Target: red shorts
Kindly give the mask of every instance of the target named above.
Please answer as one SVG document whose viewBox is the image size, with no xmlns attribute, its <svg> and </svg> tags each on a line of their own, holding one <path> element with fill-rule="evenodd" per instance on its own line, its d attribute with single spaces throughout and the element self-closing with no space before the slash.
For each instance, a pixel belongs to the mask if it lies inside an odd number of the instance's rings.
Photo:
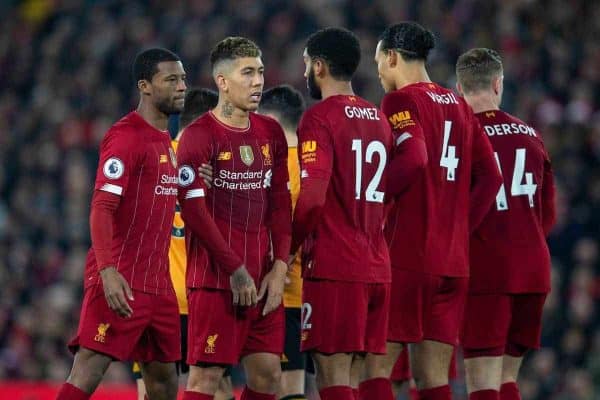
<svg viewBox="0 0 600 400">
<path fill-rule="evenodd" d="M 98 284 L 85 289 L 77 335 L 69 343 L 69 348 L 74 354 L 80 346 L 112 357 L 117 360 L 173 362 L 181 359 L 180 326 L 180 320 L 177 300 L 174 292 L 168 295 L 156 295 L 133 290 L 134 301 L 128 301 L 134 313 L 130 318 L 122 318 L 110 309 L 104 295 L 102 284 Z"/>
<path fill-rule="evenodd" d="M 390 378 L 391 381 L 398 382 L 402 382 L 410 380 L 412 377 L 410 366 L 409 357 L 408 347 L 404 346 L 393 368 Z"/>
<path fill-rule="evenodd" d="M 386 350 L 386 329 L 388 322 L 390 283 L 373 283 L 347 282 L 312 279 L 304 279 L 303 284 L 303 294 L 301 347 L 302 351 L 313 350 L 326 354 L 364 352 L 384 354 Z"/>
<path fill-rule="evenodd" d="M 460 329 L 465 301 L 468 291 L 468 278 L 438 276 L 420 272 L 392 268 L 392 287 L 390 307 L 390 318 L 388 340 L 392 342 L 411 343 L 417 343 L 427 339 L 456 346 L 458 342 Z"/>
<path fill-rule="evenodd" d="M 283 305 L 265 316 L 261 315 L 264 305 L 264 300 L 254 307 L 234 306 L 232 302 L 232 293 L 228 290 L 199 288 L 189 290 L 188 295 L 188 352 L 187 363 L 194 366 L 199 363 L 222 364 L 232 365 L 238 363 L 241 358 L 249 354 L 258 353 L 272 353 L 279 356 L 283 353 L 285 325 L 285 318 Z"/>
<path fill-rule="evenodd" d="M 517 347 L 532 349 L 540 348 L 541 325 L 542 315 L 546 294 L 533 293 L 531 294 L 469 294 L 466 305 L 462 339 L 464 350 L 465 358 L 485 356 L 500 356 L 504 354 L 515 356 L 522 356 L 521 351 L 515 352 L 510 349 Z"/>
</svg>

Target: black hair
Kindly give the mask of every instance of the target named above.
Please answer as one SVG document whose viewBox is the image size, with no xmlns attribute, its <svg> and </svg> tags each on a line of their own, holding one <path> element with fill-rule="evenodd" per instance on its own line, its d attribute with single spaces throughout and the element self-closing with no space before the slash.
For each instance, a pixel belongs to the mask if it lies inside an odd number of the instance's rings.
<svg viewBox="0 0 600 400">
<path fill-rule="evenodd" d="M 406 21 L 387 27 L 378 39 L 381 41 L 381 50 L 385 51 L 390 50 L 394 50 L 400 53 L 406 61 L 415 60 L 421 60 L 426 61 L 430 52 L 435 46 L 435 39 L 433 33 L 414 21 Z"/>
<path fill-rule="evenodd" d="M 337 80 L 347 81 L 351 80 L 360 63 L 361 53 L 359 40 L 353 33 L 346 29 L 342 28 L 333 28 L 329 27 L 318 31 L 312 34 L 308 39 L 306 45 L 306 52 L 311 59 L 321 59 L 328 65 L 329 71 L 332 77 Z"/>
<path fill-rule="evenodd" d="M 180 115 L 180 129 L 183 129 L 200 116 L 216 106 L 218 102 L 218 93 L 210 89 L 204 88 L 191 88 L 186 94 L 184 108 Z"/>
<path fill-rule="evenodd" d="M 227 37 L 218 43 L 212 50 L 210 54 L 210 59 L 211 67 L 214 71 L 215 66 L 221 61 L 234 60 L 238 58 L 251 57 L 261 57 L 262 53 L 259 47 L 251 40 L 243 37 Z"/>
<path fill-rule="evenodd" d="M 153 77 L 158 71 L 157 65 L 161 62 L 177 61 L 181 61 L 179 56 L 167 49 L 161 48 L 151 48 L 138 53 L 135 58 L 132 70 L 133 76 L 136 83 L 141 80 L 151 81 Z"/>
<path fill-rule="evenodd" d="M 299 122 L 302 114 L 305 108 L 305 102 L 300 92 L 289 85 L 285 84 L 273 87 L 264 91 L 259 108 L 260 112 L 273 112 L 278 114 L 281 124 L 289 128 L 295 129 Z"/>
</svg>

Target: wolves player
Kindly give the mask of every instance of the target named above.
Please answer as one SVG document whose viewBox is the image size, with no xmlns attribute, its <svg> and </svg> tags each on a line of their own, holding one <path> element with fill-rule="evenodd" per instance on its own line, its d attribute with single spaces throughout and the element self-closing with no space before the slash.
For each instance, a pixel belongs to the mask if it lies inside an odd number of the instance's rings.
<svg viewBox="0 0 600 400">
<path fill-rule="evenodd" d="M 284 134 L 279 124 L 270 118 L 254 113 L 260 102 L 264 81 L 260 49 L 249 39 L 238 37 L 229 37 L 218 43 L 211 53 L 213 76 L 219 90 L 219 103 L 215 109 L 196 120 L 184 132 L 178 151 L 180 184 L 179 198 L 188 236 L 188 269 L 186 274 L 190 317 L 188 362 L 191 366 L 185 399 L 212 399 L 226 366 L 242 362 L 247 375 L 247 384 L 241 399 L 258 400 L 275 399 L 281 373 L 280 364 L 284 335 L 284 313 L 281 304 L 291 238 L 291 201 L 288 190 L 287 147 Z M 202 179 L 196 176 L 199 165 L 209 162 L 214 166 L 213 187 L 207 195 Z M 268 257 L 271 249 L 274 255 L 273 261 Z M 257 294 L 255 282 L 261 283 Z"/>
<path fill-rule="evenodd" d="M 303 244 L 304 271 L 302 317 L 302 351 L 310 351 L 316 366 L 318 387 L 322 400 L 354 399 L 350 384 L 351 366 L 354 355 L 366 355 L 364 380 L 361 384 L 361 399 L 392 399 L 391 389 L 388 377 L 379 373 L 374 356 L 385 352 L 391 276 L 388 251 L 382 231 L 387 180 L 386 170 L 392 142 L 391 131 L 382 113 L 372 104 L 354 94 L 350 81 L 360 62 L 360 45 L 355 35 L 345 29 L 327 28 L 309 36 L 304 53 L 305 75 L 311 97 L 322 100 L 306 111 L 298 128 L 302 184 L 294 215 L 292 250 Z"/>
<path fill-rule="evenodd" d="M 504 178 L 504 183 L 497 193 L 496 202 L 472 237 L 470 250 L 471 274 L 464 321 L 463 342 L 468 392 L 471 400 L 514 400 L 521 399 L 516 381 L 523 356 L 527 350 L 539 348 L 543 305 L 550 288 L 550 255 L 545 239 L 554 223 L 554 187 L 550 161 L 539 132 L 517 118 L 500 110 L 503 85 L 503 67 L 500 55 L 491 49 L 475 48 L 461 55 L 456 64 L 459 91 L 476 114 L 495 151 L 496 160 Z"/>
<path fill-rule="evenodd" d="M 138 108 L 124 117 L 109 129 L 101 144 L 99 165 L 91 208 L 90 223 L 92 246 L 88 254 L 85 273 L 85 291 L 77 336 L 70 343 L 71 350 L 76 352 L 72 370 L 57 399 L 88 399 L 99 383 L 112 360 L 139 360 L 147 389 L 151 399 L 175 399 L 177 392 L 177 376 L 174 362 L 180 359 L 180 325 L 177 301 L 169 275 L 168 248 L 177 191 L 177 176 L 175 156 L 167 130 L 168 116 L 182 111 L 184 105 L 185 85 L 185 72 L 178 56 L 165 49 L 155 48 L 138 54 L 133 65 L 133 73 L 140 96 Z"/>
<path fill-rule="evenodd" d="M 469 269 L 468 254 L 469 234 L 481 221 L 490 208 L 501 181 L 490 144 L 467 104 L 449 90 L 431 82 L 425 67 L 428 54 L 434 46 L 434 38 L 431 32 L 414 22 L 403 22 L 386 28 L 380 37 L 375 55 L 380 80 L 387 94 L 382 101 L 382 109 L 394 130 L 396 154 L 408 161 L 412 183 L 400 189 L 391 187 L 397 194 L 385 228 L 392 264 L 392 291 L 387 362 L 390 371 L 403 345 L 411 342 L 411 369 L 418 386 L 420 398 L 424 400 L 451 399 L 448 372 L 453 350 L 457 343 L 463 308 L 467 293 Z M 414 173 L 423 159 L 428 160 L 421 172 Z"/>
</svg>

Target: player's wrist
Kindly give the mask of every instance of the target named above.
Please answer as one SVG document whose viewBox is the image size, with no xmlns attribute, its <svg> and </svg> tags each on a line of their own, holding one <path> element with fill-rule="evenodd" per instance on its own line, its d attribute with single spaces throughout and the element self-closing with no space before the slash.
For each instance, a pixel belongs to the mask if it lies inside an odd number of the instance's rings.
<svg viewBox="0 0 600 400">
<path fill-rule="evenodd" d="M 116 266 L 115 268 L 114 264 L 109 264 L 99 267 L 99 273 L 101 277 L 103 277 L 116 271 Z"/>
<path fill-rule="evenodd" d="M 283 274 L 283 275 L 287 274 L 288 266 L 287 268 L 287 263 L 281 259 L 275 259 L 274 264 L 273 262 L 272 270 L 276 272 L 276 273 Z"/>
</svg>

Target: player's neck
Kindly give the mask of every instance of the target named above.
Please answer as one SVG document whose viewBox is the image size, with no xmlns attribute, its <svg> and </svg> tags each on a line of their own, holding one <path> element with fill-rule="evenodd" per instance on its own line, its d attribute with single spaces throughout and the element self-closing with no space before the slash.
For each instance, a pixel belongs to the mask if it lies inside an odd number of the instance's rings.
<svg viewBox="0 0 600 400">
<path fill-rule="evenodd" d="M 146 103 L 141 99 L 136 110 L 137 112 L 145 121 L 158 130 L 162 131 L 166 131 L 168 128 L 168 115 L 161 112 L 157 109 L 147 102 Z"/>
<path fill-rule="evenodd" d="M 347 81 L 339 81 L 332 79 L 328 79 L 323 81 L 321 85 L 321 89 L 322 99 L 324 100 L 329 97 L 339 95 L 354 95 L 352 87 L 351 82 Z"/>
<path fill-rule="evenodd" d="M 249 123 L 249 112 L 236 107 L 227 99 L 220 98 L 216 107 L 212 112 L 216 119 L 222 123 L 228 126 L 239 128 L 243 129 L 248 127 Z"/>
<path fill-rule="evenodd" d="M 404 71 L 398 73 L 396 76 L 395 83 L 398 90 L 408 85 L 423 82 L 431 82 L 431 81 L 423 63 L 416 63 L 414 64 L 410 64 L 406 67 Z"/>
<path fill-rule="evenodd" d="M 490 93 L 484 92 L 479 92 L 474 94 L 464 95 L 465 100 L 471 107 L 474 113 L 480 113 L 486 111 L 495 110 L 499 110 L 499 105 L 497 101 L 494 96 Z"/>
</svg>

